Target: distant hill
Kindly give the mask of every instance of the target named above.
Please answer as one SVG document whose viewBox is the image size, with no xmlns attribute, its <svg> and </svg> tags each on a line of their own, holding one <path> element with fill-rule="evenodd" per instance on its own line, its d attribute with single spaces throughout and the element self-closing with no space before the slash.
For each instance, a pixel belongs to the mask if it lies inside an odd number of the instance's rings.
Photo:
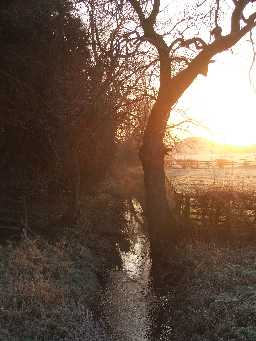
<svg viewBox="0 0 256 341">
<path fill-rule="evenodd" d="M 174 151 L 179 154 L 186 154 L 187 156 L 191 155 L 214 154 L 218 155 L 225 154 L 256 154 L 256 145 L 244 146 L 237 146 L 217 143 L 202 137 L 191 137 L 183 140 L 178 143 Z"/>
</svg>

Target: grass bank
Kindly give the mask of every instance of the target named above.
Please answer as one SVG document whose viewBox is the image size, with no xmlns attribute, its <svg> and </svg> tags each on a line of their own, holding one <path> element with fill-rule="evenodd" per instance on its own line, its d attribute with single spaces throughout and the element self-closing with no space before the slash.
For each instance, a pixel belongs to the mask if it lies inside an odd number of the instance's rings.
<svg viewBox="0 0 256 341">
<path fill-rule="evenodd" d="M 161 306 L 165 310 L 164 327 L 160 340 L 168 340 L 181 341 L 185 340 L 198 341 L 208 340 L 213 341 L 235 340 L 240 341 L 256 341 L 256 255 L 254 246 L 232 247 L 219 247 L 213 243 L 195 242 L 193 244 L 187 245 L 183 248 L 177 248 L 176 257 L 172 260 L 174 268 L 182 269 L 179 278 L 173 285 L 166 296 L 162 298 Z"/>
<path fill-rule="evenodd" d="M 117 263 L 119 258 L 115 245 L 119 235 L 121 208 L 115 196 L 110 192 L 108 184 L 102 184 L 97 191 L 82 198 L 81 203 L 81 216 L 77 226 L 65 226 L 57 239 L 53 242 L 39 236 L 30 236 L 18 242 L 5 244 L 0 247 L 0 340 L 13 341 L 60 341 L 109 340 L 106 326 L 100 316 L 98 303 L 100 298 L 107 269 Z"/>
</svg>

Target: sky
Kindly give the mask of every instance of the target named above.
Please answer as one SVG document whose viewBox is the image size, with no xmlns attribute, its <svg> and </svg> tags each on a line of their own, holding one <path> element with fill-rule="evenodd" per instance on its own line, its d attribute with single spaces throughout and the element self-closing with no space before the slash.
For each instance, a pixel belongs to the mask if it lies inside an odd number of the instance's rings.
<svg viewBox="0 0 256 341">
<path fill-rule="evenodd" d="M 214 57 L 215 63 L 209 65 L 208 77 L 199 76 L 185 93 L 179 102 L 177 108 L 196 121 L 201 123 L 201 127 L 190 126 L 189 133 L 182 132 L 183 135 L 202 136 L 214 141 L 227 144 L 240 145 L 245 145 L 256 144 L 256 64 L 252 71 L 252 78 L 255 88 L 250 84 L 249 73 L 252 61 L 252 47 L 247 36 L 233 48 L 232 52 L 225 52 Z M 222 29 L 228 32 L 230 23 L 228 19 L 221 22 Z M 192 0 L 182 1 L 178 3 L 177 8 L 187 3 Z M 162 4 L 167 6 L 170 5 L 169 0 L 162 0 Z M 171 120 L 176 120 L 179 115 L 171 115 Z M 167 17 L 171 14 L 163 12 L 163 16 Z M 230 18 L 226 14 L 225 19 Z M 202 33 L 206 32 L 203 27 Z M 253 36 L 256 37 L 256 31 Z"/>
<path fill-rule="evenodd" d="M 215 58 L 215 63 L 210 65 L 207 77 L 199 76 L 194 83 L 183 96 L 178 104 L 178 108 L 200 123 L 203 127 L 190 127 L 190 135 L 202 136 L 221 143 L 240 145 L 256 144 L 256 92 L 250 82 L 249 77 L 249 71 L 251 63 L 250 53 L 243 55 L 240 53 L 233 54 L 227 52 Z M 254 69 L 252 74 L 254 82 L 256 80 L 256 73 Z"/>
</svg>

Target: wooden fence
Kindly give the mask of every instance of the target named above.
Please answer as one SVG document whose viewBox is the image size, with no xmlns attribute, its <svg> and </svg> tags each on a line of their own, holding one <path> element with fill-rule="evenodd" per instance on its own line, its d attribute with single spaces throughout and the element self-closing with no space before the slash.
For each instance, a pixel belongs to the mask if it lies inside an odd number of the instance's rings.
<svg viewBox="0 0 256 341">
<path fill-rule="evenodd" d="M 240 161 L 236 161 L 225 159 L 218 159 L 206 161 L 202 160 L 186 159 L 170 159 L 166 161 L 166 165 L 169 167 L 174 168 L 179 168 L 188 169 L 186 168 L 199 169 L 220 168 L 228 168 L 241 167 L 245 167 L 256 168 L 256 161 L 249 160 L 251 161 L 244 160 Z"/>
</svg>

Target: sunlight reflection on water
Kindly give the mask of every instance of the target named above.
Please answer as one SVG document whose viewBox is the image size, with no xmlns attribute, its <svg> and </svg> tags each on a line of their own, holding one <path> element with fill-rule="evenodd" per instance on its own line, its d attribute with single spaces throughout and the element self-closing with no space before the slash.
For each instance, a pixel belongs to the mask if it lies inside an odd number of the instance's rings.
<svg viewBox="0 0 256 341">
<path fill-rule="evenodd" d="M 122 261 L 122 269 L 117 271 L 112 271 L 111 273 L 106 295 L 108 301 L 106 305 L 109 318 L 109 322 L 114 331 L 113 340 L 132 341 L 144 341 L 149 340 L 148 335 L 151 327 L 150 312 L 150 274 L 151 262 L 149 254 L 149 242 L 143 231 L 143 211 L 141 205 L 137 200 L 134 199 L 125 203 L 126 210 L 124 215 L 126 222 L 125 230 L 131 242 L 130 250 L 122 251 L 119 248 Z"/>
<path fill-rule="evenodd" d="M 150 269 L 149 244 L 148 240 L 143 232 L 141 231 L 143 222 L 142 215 L 143 212 L 140 203 L 136 200 L 132 198 L 131 204 L 134 210 L 134 213 L 128 208 L 125 214 L 128 232 L 134 234 L 130 236 L 131 242 L 131 248 L 127 251 L 121 251 L 119 248 L 122 261 L 123 269 L 129 276 L 131 278 L 145 281 L 148 280 Z"/>
</svg>

